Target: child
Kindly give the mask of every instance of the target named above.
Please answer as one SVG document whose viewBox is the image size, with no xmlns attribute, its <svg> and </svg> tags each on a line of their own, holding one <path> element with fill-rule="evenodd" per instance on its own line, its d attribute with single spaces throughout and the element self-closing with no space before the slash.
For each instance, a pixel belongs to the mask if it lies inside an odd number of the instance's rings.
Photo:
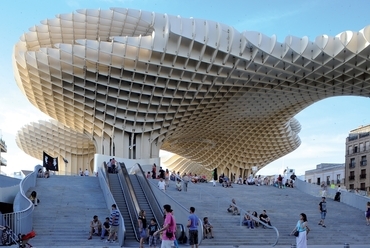
<svg viewBox="0 0 370 248">
<path fill-rule="evenodd" d="M 149 234 L 149 246 L 152 247 L 156 248 L 157 241 L 157 237 L 153 234 L 158 230 L 158 225 L 155 219 L 153 217 L 150 222 L 150 225 L 148 226 Z"/>
</svg>

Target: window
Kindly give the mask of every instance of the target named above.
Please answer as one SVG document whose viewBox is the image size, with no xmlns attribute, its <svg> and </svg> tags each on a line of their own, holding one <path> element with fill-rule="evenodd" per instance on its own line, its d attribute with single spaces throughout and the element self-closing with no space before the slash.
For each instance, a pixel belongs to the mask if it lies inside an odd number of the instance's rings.
<svg viewBox="0 0 370 248">
<path fill-rule="evenodd" d="M 359 144 L 360 152 L 363 152 L 364 150 L 364 144 L 362 143 Z"/>
<path fill-rule="evenodd" d="M 353 152 L 356 153 L 358 152 L 358 147 L 356 146 L 358 145 L 354 146 Z"/>
<path fill-rule="evenodd" d="M 348 154 L 352 154 L 353 153 L 352 146 L 348 146 Z"/>
<path fill-rule="evenodd" d="M 360 190 L 366 191 L 364 190 L 366 190 L 365 187 L 365 183 L 361 183 L 360 186 Z"/>
<path fill-rule="evenodd" d="M 349 180 L 354 180 L 355 178 L 354 171 L 350 171 Z"/>
<path fill-rule="evenodd" d="M 337 184 L 340 184 L 341 174 L 337 174 Z"/>
<path fill-rule="evenodd" d="M 308 183 L 311 183 L 311 179 L 308 179 Z"/>
<path fill-rule="evenodd" d="M 354 168 L 355 166 L 355 158 L 352 158 L 350 159 L 349 168 Z"/>
<path fill-rule="evenodd" d="M 361 179 L 366 179 L 366 169 L 362 169 L 361 171 L 360 178 Z"/>
<path fill-rule="evenodd" d="M 367 164 L 367 160 L 366 155 L 362 156 L 361 157 L 360 165 L 362 166 L 366 166 Z"/>
<path fill-rule="evenodd" d="M 326 179 L 326 184 L 329 185 L 331 184 L 330 180 L 330 176 L 327 176 Z"/>
<path fill-rule="evenodd" d="M 350 184 L 349 187 L 350 189 L 354 189 L 354 184 Z"/>
<path fill-rule="evenodd" d="M 370 149 L 369 145 L 370 147 L 370 142 L 368 141 L 366 142 L 365 143 L 365 148 L 363 149 L 368 150 Z"/>
</svg>

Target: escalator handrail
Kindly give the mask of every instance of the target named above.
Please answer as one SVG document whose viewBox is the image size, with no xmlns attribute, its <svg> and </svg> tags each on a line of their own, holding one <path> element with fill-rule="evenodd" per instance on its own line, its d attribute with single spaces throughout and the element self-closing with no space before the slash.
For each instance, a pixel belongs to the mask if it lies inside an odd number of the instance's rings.
<svg viewBox="0 0 370 248">
<path fill-rule="evenodd" d="M 126 203 L 130 219 L 131 224 L 134 230 L 134 234 L 137 241 L 141 240 L 138 234 L 138 229 L 136 228 L 137 224 L 136 220 L 138 219 L 138 213 L 134 208 L 133 198 L 130 192 L 127 180 L 122 180 L 126 178 L 125 177 L 124 173 L 125 171 L 127 175 L 127 171 L 125 166 L 124 163 L 120 163 L 121 170 L 118 171 L 118 177 L 120 184 L 121 188 L 123 191 L 123 197 Z M 135 220 L 132 218 L 136 218 Z"/>
<path fill-rule="evenodd" d="M 139 180 L 139 182 L 141 186 L 143 189 L 145 188 L 144 192 L 145 196 L 150 204 L 150 207 L 153 213 L 155 220 L 156 218 L 157 223 L 163 223 L 164 220 L 163 219 L 164 213 L 162 208 L 157 200 L 157 199 L 158 198 L 154 197 L 154 193 L 152 189 L 140 164 L 137 164 L 138 167 L 141 172 L 143 180 Z M 147 192 L 151 192 L 149 194 L 145 193 Z"/>
</svg>

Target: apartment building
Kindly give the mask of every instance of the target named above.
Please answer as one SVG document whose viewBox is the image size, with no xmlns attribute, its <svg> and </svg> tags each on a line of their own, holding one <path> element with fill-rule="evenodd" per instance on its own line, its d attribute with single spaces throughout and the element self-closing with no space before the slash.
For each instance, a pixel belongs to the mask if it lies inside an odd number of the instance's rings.
<svg viewBox="0 0 370 248">
<path fill-rule="evenodd" d="M 339 185 L 344 186 L 345 184 L 345 164 L 341 163 L 342 164 L 334 163 L 322 163 L 317 165 L 316 164 L 316 169 L 305 171 L 305 178 L 306 182 L 319 185 L 323 182 L 326 182 L 327 185 Z"/>
<path fill-rule="evenodd" d="M 370 157 L 370 125 L 362 126 L 349 132 L 349 135 L 346 139 L 346 145 L 345 168 L 345 173 L 346 177 L 345 184 L 348 189 L 358 189 L 366 191 L 370 191 L 370 175 L 367 175 L 369 170 L 367 163 L 367 158 Z"/>
<path fill-rule="evenodd" d="M 4 174 L 2 173 L 1 172 L 1 166 L 6 166 L 7 164 L 7 162 L 5 158 L 3 158 L 1 153 L 6 153 L 7 151 L 7 147 L 4 140 L 0 137 L 0 174 Z"/>
</svg>

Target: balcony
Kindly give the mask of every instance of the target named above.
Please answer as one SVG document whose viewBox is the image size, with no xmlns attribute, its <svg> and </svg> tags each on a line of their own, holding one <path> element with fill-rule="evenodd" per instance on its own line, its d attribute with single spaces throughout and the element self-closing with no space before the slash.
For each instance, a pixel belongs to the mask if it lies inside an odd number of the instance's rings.
<svg viewBox="0 0 370 248">
<path fill-rule="evenodd" d="M 7 147 L 5 143 L 5 141 L 0 138 L 0 152 L 7 152 Z"/>
<path fill-rule="evenodd" d="M 0 158 L 0 166 L 7 166 L 7 160 L 1 157 Z"/>
<path fill-rule="evenodd" d="M 366 174 L 360 174 L 360 179 L 366 179 Z"/>
<path fill-rule="evenodd" d="M 367 160 L 363 160 L 361 161 L 360 162 L 361 167 L 362 166 L 366 166 L 367 164 Z"/>
<path fill-rule="evenodd" d="M 350 175 L 349 178 L 350 181 L 355 180 L 355 176 L 354 175 Z"/>
<path fill-rule="evenodd" d="M 356 163 L 354 162 L 350 163 L 349 164 L 349 168 L 354 168 Z"/>
</svg>

